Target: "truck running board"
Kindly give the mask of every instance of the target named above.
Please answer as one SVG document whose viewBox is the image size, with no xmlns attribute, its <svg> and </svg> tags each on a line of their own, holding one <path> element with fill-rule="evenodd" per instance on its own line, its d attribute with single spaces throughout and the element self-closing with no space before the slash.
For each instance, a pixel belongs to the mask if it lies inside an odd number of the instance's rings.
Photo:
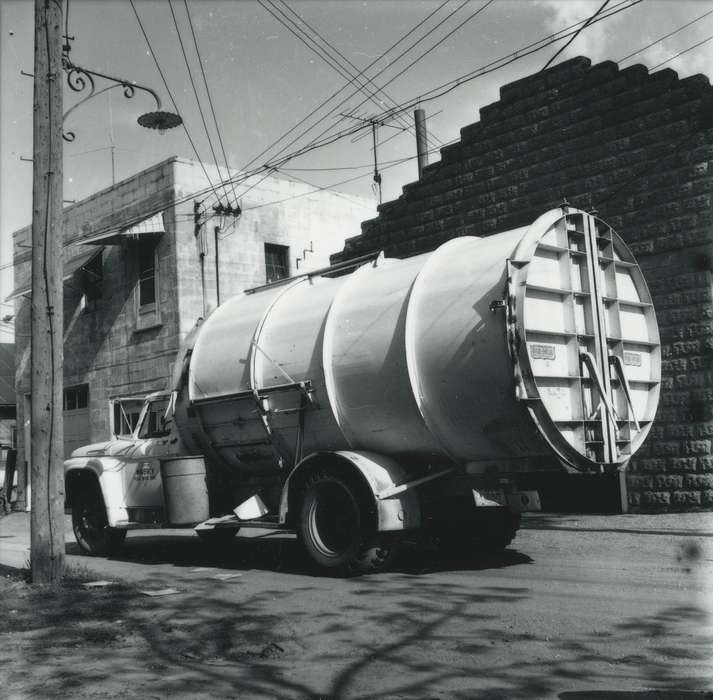
<svg viewBox="0 0 713 700">
<path fill-rule="evenodd" d="M 217 517 L 209 519 L 195 526 L 194 531 L 204 530 L 223 529 L 254 528 L 280 530 L 287 532 L 293 532 L 288 528 L 286 528 L 280 524 L 275 516 L 268 516 L 262 519 L 248 520 L 240 520 L 234 515 L 230 514 L 225 516 Z"/>
</svg>

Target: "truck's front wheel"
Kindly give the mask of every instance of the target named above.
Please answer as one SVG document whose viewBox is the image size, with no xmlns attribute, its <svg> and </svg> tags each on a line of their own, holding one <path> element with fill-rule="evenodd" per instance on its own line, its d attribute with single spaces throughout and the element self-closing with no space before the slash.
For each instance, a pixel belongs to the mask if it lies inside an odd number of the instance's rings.
<svg viewBox="0 0 713 700">
<path fill-rule="evenodd" d="M 319 567 L 330 573 L 339 575 L 362 574 L 382 568 L 389 560 L 389 550 L 384 543 L 379 542 L 374 527 L 370 524 L 367 510 L 360 500 L 358 491 L 347 479 L 327 472 L 317 472 L 307 482 L 301 508 L 298 533 L 308 555 Z"/>
<path fill-rule="evenodd" d="M 82 550 L 92 556 L 107 556 L 117 553 L 123 544 L 127 531 L 109 527 L 103 500 L 97 489 L 83 489 L 76 494 L 72 508 L 72 524 L 76 540 Z"/>
</svg>

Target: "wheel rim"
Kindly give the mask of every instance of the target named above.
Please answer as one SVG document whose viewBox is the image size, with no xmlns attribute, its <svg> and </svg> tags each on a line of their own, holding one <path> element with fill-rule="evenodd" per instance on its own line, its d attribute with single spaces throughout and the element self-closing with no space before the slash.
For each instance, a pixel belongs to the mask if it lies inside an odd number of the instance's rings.
<svg viewBox="0 0 713 700">
<path fill-rule="evenodd" d="M 308 516 L 309 533 L 315 547 L 319 553 L 328 558 L 335 559 L 340 557 L 354 547 L 359 529 L 358 511 L 352 496 L 346 488 L 340 484 L 327 482 L 315 485 L 315 492 L 309 507 Z"/>
</svg>

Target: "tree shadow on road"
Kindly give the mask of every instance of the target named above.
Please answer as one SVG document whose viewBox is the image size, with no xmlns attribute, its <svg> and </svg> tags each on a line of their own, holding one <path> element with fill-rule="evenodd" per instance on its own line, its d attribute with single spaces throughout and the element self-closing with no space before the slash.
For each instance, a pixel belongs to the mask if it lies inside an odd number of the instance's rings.
<svg viewBox="0 0 713 700">
<path fill-rule="evenodd" d="M 154 574 L 150 587 L 178 586 L 181 593 L 157 598 L 143 597 L 133 585 L 91 591 L 76 589 L 51 593 L 29 590 L 19 602 L 16 596 L 0 596 L 0 620 L 29 619 L 27 625 L 9 624 L 2 639 L 5 659 L 13 648 L 17 665 L 5 688 L 22 689 L 27 697 L 66 697 L 79 694 L 125 697 L 126 693 L 178 698 L 226 697 L 255 698 L 411 698 L 415 697 L 512 698 L 551 697 L 564 690 L 623 687 L 634 676 L 645 687 L 682 693 L 705 688 L 705 680 L 689 672 L 691 660 L 704 669 L 711 652 L 710 639 L 696 633 L 705 615 L 697 606 L 670 607 L 643 618 L 625 618 L 611 629 L 568 630 L 555 638 L 537 626 L 515 632 L 503 610 L 530 617 L 537 601 L 528 585 L 512 586 L 463 570 L 418 575 L 398 570 L 390 573 L 347 580 L 284 575 L 251 577 L 248 571 L 234 580 L 220 581 L 201 573 L 177 583 L 174 575 Z M 621 657 L 622 644 L 632 652 Z M 22 609 L 34 614 L 17 618 Z M 190 556 L 185 563 L 200 564 Z"/>
</svg>

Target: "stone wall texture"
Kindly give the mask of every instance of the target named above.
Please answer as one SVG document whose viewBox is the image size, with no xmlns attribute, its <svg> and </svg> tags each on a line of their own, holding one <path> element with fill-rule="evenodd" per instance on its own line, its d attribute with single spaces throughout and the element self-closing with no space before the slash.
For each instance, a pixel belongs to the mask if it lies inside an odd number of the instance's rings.
<svg viewBox="0 0 713 700">
<path fill-rule="evenodd" d="M 362 235 L 348 240 L 343 251 L 331 259 L 335 262 L 382 249 L 389 256 L 404 257 L 431 250 L 450 238 L 466 235 L 483 236 L 529 224 L 542 213 L 567 201 L 581 209 L 594 210 L 622 236 L 636 255 L 652 292 L 662 339 L 662 393 L 657 419 L 644 446 L 630 464 L 627 482 L 631 510 L 713 509 L 713 278 L 713 91 L 706 76 L 696 75 L 683 79 L 670 69 L 650 73 L 642 64 L 620 70 L 616 63 L 605 62 L 592 66 L 588 58 L 580 57 L 502 87 L 499 101 L 480 109 L 480 121 L 462 128 L 460 141 L 441 149 L 441 160 L 426 167 L 420 180 L 406 185 L 399 199 L 380 205 L 377 218 L 362 222 Z"/>
</svg>

